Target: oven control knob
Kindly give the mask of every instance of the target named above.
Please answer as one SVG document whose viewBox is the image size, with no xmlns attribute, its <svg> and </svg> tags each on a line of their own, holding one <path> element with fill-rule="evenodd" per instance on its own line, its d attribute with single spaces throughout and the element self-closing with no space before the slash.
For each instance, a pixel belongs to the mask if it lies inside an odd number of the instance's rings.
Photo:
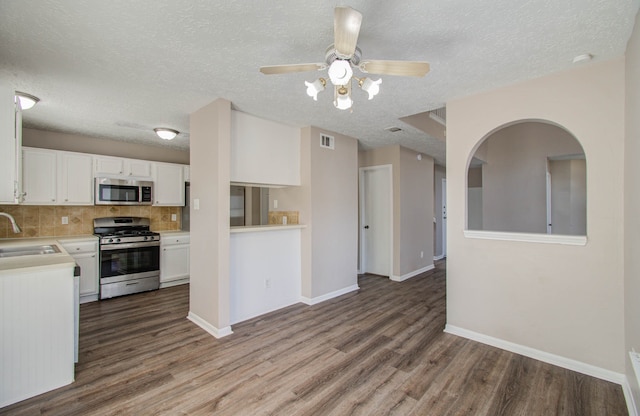
<svg viewBox="0 0 640 416">
<path fill-rule="evenodd" d="M 110 243 L 114 242 L 113 241 L 113 239 L 111 238 L 107 241 Z"/>
<path fill-rule="evenodd" d="M 116 241 L 118 243 L 122 240 L 119 238 L 117 238 Z"/>
<path fill-rule="evenodd" d="M 146 235 L 144 238 L 144 241 L 147 241 L 148 239 L 148 238 Z"/>
</svg>

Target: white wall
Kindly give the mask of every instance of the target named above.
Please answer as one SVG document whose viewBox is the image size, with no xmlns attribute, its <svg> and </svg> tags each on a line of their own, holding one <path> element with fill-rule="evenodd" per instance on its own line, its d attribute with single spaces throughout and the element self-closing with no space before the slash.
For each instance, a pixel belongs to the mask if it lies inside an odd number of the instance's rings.
<svg viewBox="0 0 640 416">
<path fill-rule="evenodd" d="M 230 323 L 234 324 L 299 302 L 301 293 L 301 240 L 300 235 L 301 229 L 296 229 L 233 233 L 230 237 Z"/>
<path fill-rule="evenodd" d="M 231 170 L 230 177 L 232 182 L 256 184 L 295 185 L 300 185 L 300 129 L 260 118 L 244 113 L 236 111 L 231 111 Z"/>
<path fill-rule="evenodd" d="M 624 86 L 624 59 L 598 62 L 526 82 L 453 101 L 447 104 L 448 259 L 447 269 L 447 327 L 459 328 L 589 365 L 618 375 L 624 371 L 624 305 L 622 269 L 623 234 Z M 582 143 L 587 161 L 587 245 L 581 246 L 489 240 L 465 238 L 466 168 L 476 144 L 500 126 L 520 120 L 546 120 L 564 127 Z"/>
<path fill-rule="evenodd" d="M 626 340 L 625 351 L 626 365 L 625 372 L 633 393 L 636 405 L 640 405 L 640 387 L 626 352 L 633 350 L 640 352 L 640 277 L 640 226 L 640 192 L 640 150 L 640 111 L 640 13 L 636 17 L 635 28 L 627 46 L 626 63 L 626 105 L 625 169 L 624 193 L 625 197 L 625 247 L 624 251 L 625 259 L 624 263 L 625 287 L 625 330 Z"/>
<path fill-rule="evenodd" d="M 273 199 L 278 200 L 278 210 L 299 210 L 299 222 L 308 226 L 301 231 L 302 284 L 300 288 L 305 301 L 313 303 L 324 296 L 357 289 L 358 225 L 358 180 L 357 139 L 312 127 L 306 127 L 301 130 L 301 186 L 270 189 L 270 209 L 273 209 Z M 335 137 L 335 150 L 320 148 L 320 133 L 328 134 Z"/>
<path fill-rule="evenodd" d="M 403 280 L 414 275 L 418 272 L 433 267 L 434 249 L 434 162 L 432 158 L 425 155 L 419 161 L 417 157 L 418 153 L 398 145 L 394 145 L 359 153 L 359 167 L 378 166 L 388 164 L 392 165 L 393 208 L 393 273 L 390 277 L 395 280 Z"/>
<path fill-rule="evenodd" d="M 229 247 L 230 217 L 230 144 L 231 102 L 220 99 L 194 112 L 190 117 L 190 146 L 191 158 L 190 176 L 191 180 L 190 275 L 190 319 L 215 336 L 223 336 L 230 333 L 229 268 L 230 251 Z M 195 200 L 199 200 L 199 210 L 195 209 Z"/>
<path fill-rule="evenodd" d="M 482 159 L 487 162 L 482 166 L 482 224 L 484 230 L 535 233 L 546 233 L 547 228 L 546 207 L 546 169 L 548 157 L 576 154 L 584 152 L 579 143 L 568 132 L 554 125 L 536 122 L 523 122 L 500 129 L 489 136 L 482 145 L 484 152 Z"/>
<path fill-rule="evenodd" d="M 23 128 L 23 145 L 25 146 L 75 152 L 95 154 L 172 163 L 189 164 L 189 150 L 179 150 L 165 146 L 160 143 L 156 146 L 79 135 L 41 130 Z M 156 137 L 154 133 L 150 130 L 149 135 L 163 142 L 165 141 Z"/>
</svg>

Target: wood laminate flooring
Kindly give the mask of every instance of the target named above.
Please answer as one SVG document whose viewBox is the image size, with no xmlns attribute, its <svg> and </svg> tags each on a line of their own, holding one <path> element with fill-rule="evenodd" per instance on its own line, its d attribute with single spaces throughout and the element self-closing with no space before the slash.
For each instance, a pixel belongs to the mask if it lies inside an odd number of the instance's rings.
<svg viewBox="0 0 640 416">
<path fill-rule="evenodd" d="M 217 340 L 186 319 L 188 311 L 188 289 L 187 285 L 81 305 L 80 354 L 75 383 L 1 409 L 0 414 L 23 415 L 398 415 L 627 415 L 626 405 L 620 386 L 445 333 L 445 263 L 440 261 L 435 269 L 398 284 L 378 276 L 364 275 L 359 278 L 360 290 L 314 306 L 299 304 L 235 325 L 231 336 Z"/>
</svg>

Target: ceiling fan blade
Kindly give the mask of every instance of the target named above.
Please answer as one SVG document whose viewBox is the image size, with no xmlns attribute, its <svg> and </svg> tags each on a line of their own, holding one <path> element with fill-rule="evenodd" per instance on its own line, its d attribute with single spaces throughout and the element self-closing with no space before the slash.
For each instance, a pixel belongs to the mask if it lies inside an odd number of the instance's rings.
<svg viewBox="0 0 640 416">
<path fill-rule="evenodd" d="M 422 77 L 428 73 L 430 69 L 429 63 L 425 62 L 409 61 L 372 60 L 360 62 L 359 68 L 362 72 L 376 74 L 387 75 L 410 76 Z"/>
<path fill-rule="evenodd" d="M 336 7 L 334 14 L 334 47 L 339 58 L 346 59 L 351 58 L 355 51 L 362 20 L 362 14 L 356 10 L 349 7 Z"/>
<path fill-rule="evenodd" d="M 267 75 L 276 74 L 280 74 L 320 70 L 326 69 L 327 65 L 323 63 L 311 63 L 309 64 L 298 64 L 284 65 L 264 66 L 260 68 L 260 72 Z"/>
</svg>

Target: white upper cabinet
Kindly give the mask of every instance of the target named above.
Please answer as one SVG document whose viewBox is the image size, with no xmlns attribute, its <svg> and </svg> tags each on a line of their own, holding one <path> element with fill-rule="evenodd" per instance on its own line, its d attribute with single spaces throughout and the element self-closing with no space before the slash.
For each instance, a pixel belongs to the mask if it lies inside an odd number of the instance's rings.
<svg viewBox="0 0 640 416">
<path fill-rule="evenodd" d="M 58 187 L 58 202 L 63 204 L 84 205 L 93 205 L 93 184 L 92 171 L 93 159 L 91 155 L 68 152 L 58 152 L 58 173 L 57 177 Z"/>
<path fill-rule="evenodd" d="M 15 103 L 15 91 L 11 86 L 5 83 L 0 83 L 0 203 L 5 204 L 16 204 L 20 202 L 21 190 L 21 137 L 22 133 L 21 110 Z"/>
<path fill-rule="evenodd" d="M 153 205 L 158 206 L 184 206 L 185 202 L 184 165 L 155 162 L 152 165 L 152 175 L 154 183 L 153 195 L 154 201 Z"/>
<path fill-rule="evenodd" d="M 128 159 L 116 157 L 102 156 L 95 156 L 94 162 L 95 166 L 95 176 L 115 176 L 120 177 L 124 176 L 128 177 L 147 178 L 147 179 L 151 177 L 151 167 L 152 163 L 144 160 Z"/>
<path fill-rule="evenodd" d="M 249 115 L 238 111 L 231 111 L 231 169 L 230 178 L 231 182 L 264 185 L 300 185 L 300 129 Z"/>
<path fill-rule="evenodd" d="M 86 154 L 25 147 L 23 151 L 23 180 L 24 204 L 93 205 L 92 166 L 92 156 Z"/>
<path fill-rule="evenodd" d="M 125 172 L 130 176 L 147 178 L 152 176 L 151 169 L 152 163 L 148 161 L 143 160 L 139 160 L 127 159 L 125 162 Z"/>
<path fill-rule="evenodd" d="M 29 148 L 25 147 L 22 151 L 23 157 L 23 185 L 24 197 L 23 202 L 26 204 L 57 204 L 57 152 L 52 150 L 45 149 Z"/>
</svg>

